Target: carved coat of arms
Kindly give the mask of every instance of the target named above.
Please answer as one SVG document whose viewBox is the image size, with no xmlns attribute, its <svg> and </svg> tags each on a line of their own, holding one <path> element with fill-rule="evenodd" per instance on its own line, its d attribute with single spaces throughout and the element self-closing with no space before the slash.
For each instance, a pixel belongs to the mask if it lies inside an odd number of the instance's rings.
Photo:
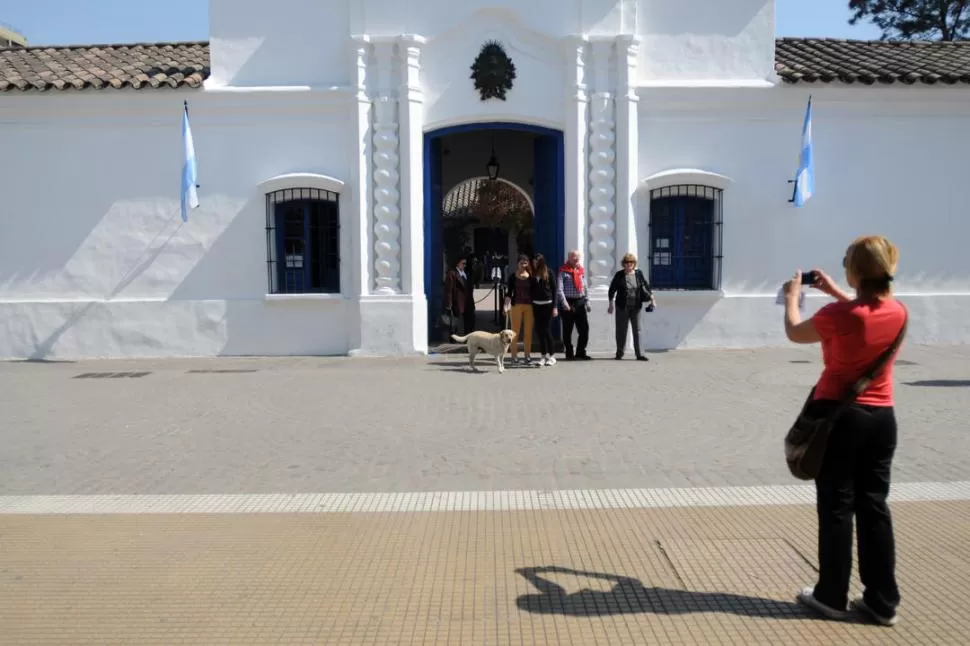
<svg viewBox="0 0 970 646">
<path fill-rule="evenodd" d="M 470 78 L 474 81 L 475 88 L 479 93 L 483 102 L 494 97 L 506 101 L 506 92 L 512 89 L 513 82 L 516 78 L 516 67 L 500 43 L 491 41 L 484 44 L 479 54 L 471 67 L 472 73 Z"/>
</svg>

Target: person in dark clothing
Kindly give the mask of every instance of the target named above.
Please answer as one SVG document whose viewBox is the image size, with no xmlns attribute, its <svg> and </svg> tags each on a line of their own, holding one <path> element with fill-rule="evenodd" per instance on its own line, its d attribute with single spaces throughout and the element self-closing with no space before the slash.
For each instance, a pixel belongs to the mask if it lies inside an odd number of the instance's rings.
<svg viewBox="0 0 970 646">
<path fill-rule="evenodd" d="M 535 255 L 533 262 L 532 305 L 534 313 L 535 327 L 539 338 L 541 356 L 539 366 L 551 366 L 556 364 L 552 333 L 552 321 L 559 314 L 556 305 L 556 282 L 552 272 L 548 267 L 544 256 L 540 253 Z"/>
<path fill-rule="evenodd" d="M 510 272 L 506 287 L 507 289 L 504 305 L 505 311 L 509 319 L 509 326 L 523 342 L 525 355 L 524 362 L 528 367 L 533 365 L 531 354 L 534 326 L 534 311 L 532 306 L 533 278 L 531 263 L 528 256 L 520 255 L 515 270 Z M 510 347 L 510 360 L 513 366 L 518 364 L 518 340 Z"/>
<path fill-rule="evenodd" d="M 896 559 L 893 526 L 888 502 L 892 462 L 897 443 L 897 425 L 894 410 L 893 377 L 894 355 L 837 420 L 827 442 L 820 471 L 815 479 L 817 497 L 819 574 L 817 583 L 798 592 L 797 601 L 832 619 L 845 619 L 852 565 L 853 519 L 856 523 L 859 571 L 865 594 L 851 602 L 850 607 L 877 624 L 890 627 L 896 623 L 900 595 L 895 574 Z M 908 315 L 906 308 L 892 296 L 891 284 L 900 257 L 897 248 L 883 236 L 865 236 L 850 244 L 843 261 L 847 282 L 855 291 L 854 296 L 843 291 L 823 272 L 815 269 L 812 287 L 837 299 L 816 312 L 813 317 L 802 322 L 799 309 L 802 279 L 801 271 L 784 285 L 786 336 L 795 343 L 821 343 L 824 368 L 814 390 L 811 415 L 820 417 L 833 410 L 856 381 L 869 370 L 877 358 L 894 344 L 905 326 Z"/>
<path fill-rule="evenodd" d="M 628 326 L 632 327 L 634 348 L 637 361 L 645 361 L 649 360 L 641 351 L 640 327 L 641 311 L 646 304 L 655 302 L 652 291 L 646 279 L 638 268 L 636 256 L 628 252 L 622 259 L 622 269 L 616 273 L 609 286 L 608 295 L 609 300 L 608 313 L 615 313 L 616 341 L 616 360 L 622 360 L 626 343 Z M 616 305 L 614 309 L 614 297 Z"/>
<path fill-rule="evenodd" d="M 476 315 L 474 297 L 474 287 L 472 281 L 466 272 L 466 258 L 461 258 L 456 263 L 454 267 L 447 272 L 444 283 L 444 309 L 446 314 L 450 314 L 452 322 L 452 329 L 449 333 L 455 332 L 466 335 L 474 331 Z M 462 323 L 462 330 L 456 330 L 458 320 Z"/>
<path fill-rule="evenodd" d="M 566 360 L 590 360 L 591 358 L 586 352 L 589 336 L 589 327 L 588 316 L 589 310 L 587 285 L 584 268 L 581 263 L 582 256 L 580 250 L 571 250 L 568 255 L 566 263 L 560 267 L 557 279 L 557 296 L 563 324 L 563 338 Z M 575 353 L 573 352 L 572 333 L 575 326 L 578 332 Z"/>
</svg>

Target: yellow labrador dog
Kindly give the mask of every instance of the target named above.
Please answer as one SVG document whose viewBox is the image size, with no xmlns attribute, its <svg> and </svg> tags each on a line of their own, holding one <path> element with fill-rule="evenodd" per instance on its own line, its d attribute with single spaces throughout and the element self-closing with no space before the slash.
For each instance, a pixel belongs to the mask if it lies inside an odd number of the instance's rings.
<svg viewBox="0 0 970 646">
<path fill-rule="evenodd" d="M 477 371 L 475 364 L 476 355 L 480 352 L 492 355 L 496 360 L 499 374 L 504 372 L 504 358 L 509 349 L 511 343 L 515 342 L 517 335 L 513 330 L 507 329 L 497 333 L 491 333 L 483 331 L 476 331 L 464 336 L 451 335 L 451 339 L 460 343 L 466 343 L 468 349 L 470 366 L 473 371 Z"/>
</svg>

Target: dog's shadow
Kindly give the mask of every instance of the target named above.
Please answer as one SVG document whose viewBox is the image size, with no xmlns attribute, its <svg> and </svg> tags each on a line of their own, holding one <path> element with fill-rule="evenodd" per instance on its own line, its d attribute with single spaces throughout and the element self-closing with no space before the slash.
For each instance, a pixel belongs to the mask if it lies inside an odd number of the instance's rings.
<svg viewBox="0 0 970 646">
<path fill-rule="evenodd" d="M 462 361 L 429 361 L 427 365 L 436 367 L 445 372 L 457 372 L 469 374 L 486 374 L 488 371 L 481 366 L 477 370 L 473 370 L 468 364 L 467 357 Z M 493 371 L 495 371 L 495 367 L 493 362 Z"/>
</svg>

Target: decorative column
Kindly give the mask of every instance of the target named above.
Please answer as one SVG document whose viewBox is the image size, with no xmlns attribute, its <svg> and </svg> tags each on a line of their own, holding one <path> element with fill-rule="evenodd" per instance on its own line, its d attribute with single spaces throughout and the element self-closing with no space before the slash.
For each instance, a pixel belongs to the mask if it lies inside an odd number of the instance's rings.
<svg viewBox="0 0 970 646">
<path fill-rule="evenodd" d="M 365 37 L 354 38 L 352 53 L 353 59 L 352 78 L 354 82 L 353 112 L 356 116 L 355 129 L 355 161 L 352 171 L 354 178 L 353 196 L 356 209 L 355 227 L 352 235 L 357 265 L 352 273 L 353 293 L 364 296 L 371 292 L 373 283 L 371 276 L 371 223 L 372 193 L 370 189 L 371 183 L 371 148 L 367 143 L 371 138 L 372 105 L 368 93 L 368 67 L 371 56 L 371 45 Z"/>
<path fill-rule="evenodd" d="M 421 62 L 420 56 L 425 41 L 421 36 L 405 35 L 398 41 L 398 54 L 400 82 L 399 94 L 400 152 L 401 219 L 403 258 L 401 277 L 403 292 L 424 300 L 424 170 L 423 112 L 424 97 L 420 82 Z M 426 343 L 425 325 L 420 325 L 421 343 Z"/>
<path fill-rule="evenodd" d="M 636 88 L 636 69 L 639 50 L 639 43 L 636 37 L 631 35 L 622 35 L 617 38 L 615 59 L 617 84 L 616 117 L 616 241 L 615 261 L 618 268 L 622 257 L 627 252 L 637 254 L 638 241 L 635 204 L 639 181 L 639 163 L 638 100 Z"/>
<path fill-rule="evenodd" d="M 586 80 L 586 60 L 588 43 L 584 37 L 572 37 L 567 40 L 567 78 L 571 79 L 571 87 L 567 95 L 566 120 L 564 136 L 565 158 L 565 189 L 566 193 L 564 219 L 564 235 L 566 248 L 563 252 L 577 248 L 582 253 L 586 252 L 587 152 L 586 142 L 588 131 L 588 98 Z"/>
<path fill-rule="evenodd" d="M 374 154 L 374 164 L 373 175 L 374 181 L 375 293 L 384 295 L 397 294 L 400 290 L 400 242 L 399 173 L 397 103 L 392 94 L 392 84 L 394 49 L 392 43 L 380 42 L 375 47 L 377 61 L 379 94 L 375 102 L 375 121 L 373 138 Z"/>
<path fill-rule="evenodd" d="M 592 45 L 595 68 L 594 78 L 596 90 L 592 97 L 590 115 L 589 188 L 589 256 L 586 265 L 590 290 L 605 291 L 608 287 L 615 269 L 615 178 L 615 129 L 613 95 L 610 91 L 610 64 L 613 42 L 597 40 Z"/>
</svg>

